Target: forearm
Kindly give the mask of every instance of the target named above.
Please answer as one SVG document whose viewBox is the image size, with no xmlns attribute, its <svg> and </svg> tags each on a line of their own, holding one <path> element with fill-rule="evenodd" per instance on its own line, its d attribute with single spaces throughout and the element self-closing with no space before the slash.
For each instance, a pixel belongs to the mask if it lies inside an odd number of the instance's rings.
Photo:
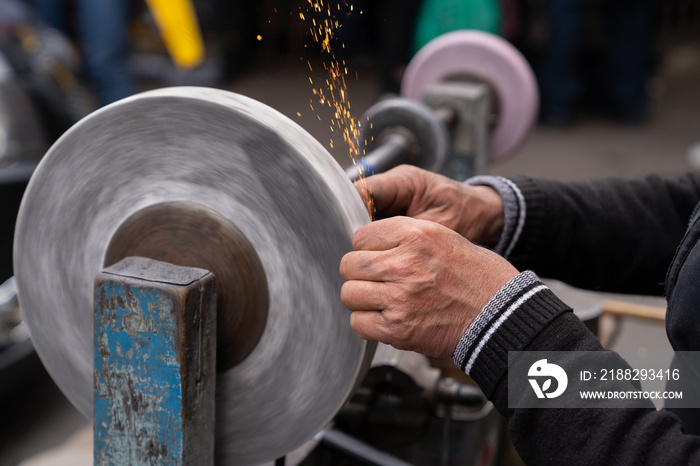
<svg viewBox="0 0 700 466">
<path fill-rule="evenodd" d="M 511 437 L 527 464 L 616 464 L 620 465 L 659 464 L 694 464 L 700 460 L 700 438 L 682 434 L 681 424 L 677 417 L 668 412 L 650 409 L 508 409 L 507 378 L 503 377 L 494 391 L 493 400 L 498 409 L 507 417 Z M 557 319 L 544 329 L 527 347 L 527 351 L 603 351 L 597 340 L 573 314 L 566 314 Z"/>
<path fill-rule="evenodd" d="M 519 227 L 506 232 L 500 243 L 509 245 L 499 251 L 519 269 L 532 269 L 540 275 L 560 279 L 578 287 L 598 290 L 647 294 L 661 294 L 665 274 L 676 248 L 684 233 L 692 210 L 700 199 L 700 175 L 688 174 L 676 179 L 666 180 L 653 176 L 640 180 L 604 179 L 575 182 L 560 182 L 518 177 L 511 179 L 518 205 L 505 213 L 508 226 L 508 214 L 516 219 L 509 222 Z"/>
<path fill-rule="evenodd" d="M 518 451 L 527 464 L 688 464 L 700 461 L 700 438 L 682 434 L 679 420 L 668 412 L 645 409 L 509 409 L 508 404 L 507 366 L 502 362 L 507 360 L 508 351 L 604 351 L 598 341 L 552 292 L 531 280 L 519 286 L 512 286 L 518 277 L 503 289 L 506 295 L 514 297 L 526 290 L 538 290 L 516 307 L 507 319 L 494 327 L 505 311 L 514 301 L 502 295 L 497 299 L 503 304 L 488 303 L 483 313 L 492 316 L 472 325 L 465 338 L 476 325 L 493 330 L 476 357 L 465 365 L 462 355 L 473 351 L 483 340 L 474 340 L 472 344 L 462 340 L 455 354 L 455 362 L 469 373 L 508 420 L 511 437 Z"/>
</svg>

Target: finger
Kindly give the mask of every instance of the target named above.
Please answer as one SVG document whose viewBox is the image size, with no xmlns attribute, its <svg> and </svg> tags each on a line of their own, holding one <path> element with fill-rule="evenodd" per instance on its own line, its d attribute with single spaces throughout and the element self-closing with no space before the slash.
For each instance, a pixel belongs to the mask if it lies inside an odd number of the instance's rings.
<svg viewBox="0 0 700 466">
<path fill-rule="evenodd" d="M 373 340 L 386 343 L 388 340 L 388 334 L 385 327 L 384 319 L 381 312 L 373 311 L 354 311 L 350 317 L 350 325 L 358 336 L 366 340 Z"/>
<path fill-rule="evenodd" d="M 392 249 L 398 246 L 409 231 L 415 227 L 415 220 L 405 217 L 393 217 L 369 223 L 359 228 L 353 236 L 353 248 L 357 251 L 363 250 L 382 251 Z"/>
<path fill-rule="evenodd" d="M 355 185 L 363 199 L 371 196 L 375 207 L 378 213 L 384 217 L 404 214 L 409 206 L 413 197 L 412 188 L 413 184 L 407 181 L 407 167 L 401 166 L 392 169 L 384 173 L 379 174 L 356 181 Z"/>
<path fill-rule="evenodd" d="M 385 293 L 385 283 L 356 280 L 352 280 L 344 283 L 341 289 L 341 300 L 351 311 L 379 311 L 385 308 L 386 304 Z"/>
<path fill-rule="evenodd" d="M 387 259 L 386 251 L 363 251 L 355 251 L 348 253 L 341 259 L 340 268 L 340 274 L 346 280 L 388 281 L 385 263 Z"/>
</svg>

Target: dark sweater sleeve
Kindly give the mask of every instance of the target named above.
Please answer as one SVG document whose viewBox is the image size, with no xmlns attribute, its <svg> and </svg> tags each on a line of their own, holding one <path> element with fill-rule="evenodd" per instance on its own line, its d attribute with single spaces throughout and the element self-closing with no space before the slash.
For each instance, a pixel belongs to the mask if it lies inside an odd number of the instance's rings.
<svg viewBox="0 0 700 466">
<path fill-rule="evenodd" d="M 511 438 L 526 464 L 614 464 L 618 465 L 667 464 L 700 464 L 700 437 L 684 434 L 679 419 L 668 411 L 647 409 L 507 409 L 507 379 L 504 375 L 496 385 L 492 397 L 494 404 L 507 417 Z M 556 318 L 539 333 L 527 347 L 528 351 L 603 351 L 597 340 L 572 313 L 565 313 Z"/>
<path fill-rule="evenodd" d="M 530 269 L 539 275 L 559 279 L 575 286 L 594 290 L 646 294 L 662 294 L 665 274 L 685 231 L 693 209 L 700 199 L 700 175 L 691 173 L 675 179 L 666 179 L 653 175 L 641 180 L 603 179 L 586 181 L 560 182 L 522 177 L 511 178 L 525 199 L 526 208 L 524 225 L 509 259 L 519 270 Z"/>
<path fill-rule="evenodd" d="M 700 437 L 683 434 L 679 419 L 669 412 L 650 409 L 514 409 L 508 408 L 507 351 L 604 351 L 597 340 L 563 302 L 539 282 L 533 274 L 525 272 L 511 281 L 489 302 L 480 315 L 481 321 L 475 321 L 460 342 L 454 355 L 455 363 L 471 375 L 499 411 L 507 418 L 510 434 L 516 448 L 526 464 L 606 464 L 627 465 L 656 464 L 700 464 Z M 476 328 L 482 339 L 472 337 Z"/>
</svg>

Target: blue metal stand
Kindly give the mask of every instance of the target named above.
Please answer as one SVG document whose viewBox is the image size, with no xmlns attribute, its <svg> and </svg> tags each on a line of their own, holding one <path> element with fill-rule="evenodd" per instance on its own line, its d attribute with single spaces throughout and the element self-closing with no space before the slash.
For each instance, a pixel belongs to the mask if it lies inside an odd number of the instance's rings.
<svg viewBox="0 0 700 466">
<path fill-rule="evenodd" d="M 183 267 L 143 258 L 130 257 L 104 270 L 95 279 L 94 402 L 94 465 L 124 464 L 137 465 L 165 464 L 176 465 L 214 465 L 214 423 L 216 360 L 216 288 L 213 274 L 203 269 Z"/>
</svg>

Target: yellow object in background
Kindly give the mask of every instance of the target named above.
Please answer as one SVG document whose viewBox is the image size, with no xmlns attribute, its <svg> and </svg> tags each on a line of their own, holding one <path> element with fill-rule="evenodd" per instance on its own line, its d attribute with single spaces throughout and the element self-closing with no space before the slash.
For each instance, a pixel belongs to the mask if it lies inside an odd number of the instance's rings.
<svg viewBox="0 0 700 466">
<path fill-rule="evenodd" d="M 181 68 L 194 68 L 204 60 L 204 46 L 195 11 L 191 0 L 145 0 L 159 28 L 167 49 L 174 63 Z"/>
</svg>

